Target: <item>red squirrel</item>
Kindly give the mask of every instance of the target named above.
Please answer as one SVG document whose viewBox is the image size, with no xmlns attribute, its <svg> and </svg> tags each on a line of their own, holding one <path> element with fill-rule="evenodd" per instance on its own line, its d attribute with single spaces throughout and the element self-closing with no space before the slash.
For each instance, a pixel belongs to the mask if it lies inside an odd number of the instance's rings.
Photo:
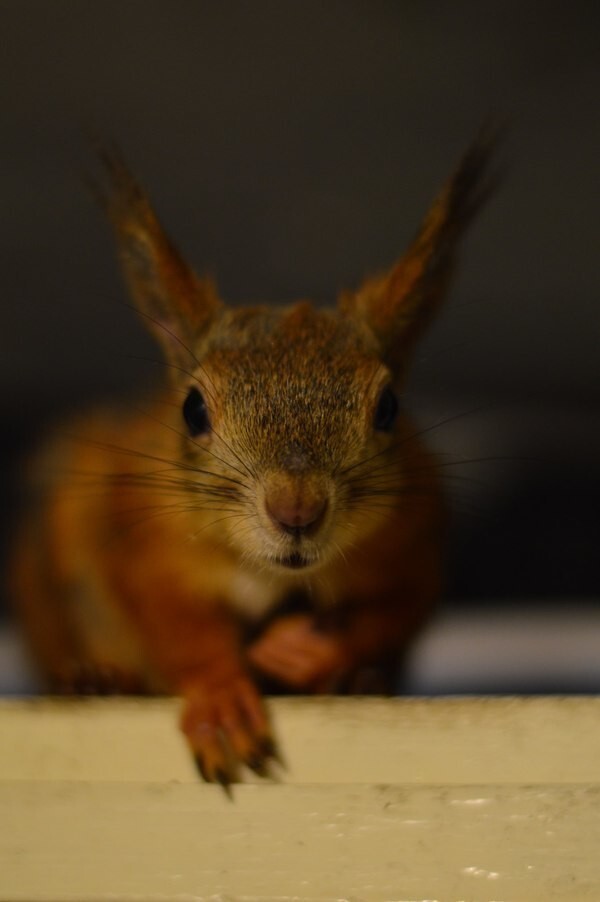
<svg viewBox="0 0 600 902">
<path fill-rule="evenodd" d="M 401 392 L 414 347 L 447 290 L 462 233 L 490 192 L 493 139 L 484 129 L 469 147 L 435 201 L 404 255 L 390 270 L 341 295 L 334 309 L 320 309 L 305 301 L 282 307 L 227 307 L 211 279 L 198 277 L 173 246 L 142 189 L 117 152 L 102 151 L 104 180 L 100 195 L 114 232 L 123 271 L 136 307 L 165 354 L 167 380 L 143 411 L 109 409 L 92 412 L 46 446 L 30 467 L 30 503 L 18 536 L 12 568 L 13 593 L 38 663 L 52 691 L 172 692 L 182 697 L 181 728 L 204 778 L 227 786 L 237 779 L 242 763 L 263 776 L 278 753 L 260 685 L 308 693 L 348 688 L 364 666 L 387 660 L 405 648 L 428 616 L 442 586 L 445 514 L 436 468 L 402 406 Z"/>
</svg>

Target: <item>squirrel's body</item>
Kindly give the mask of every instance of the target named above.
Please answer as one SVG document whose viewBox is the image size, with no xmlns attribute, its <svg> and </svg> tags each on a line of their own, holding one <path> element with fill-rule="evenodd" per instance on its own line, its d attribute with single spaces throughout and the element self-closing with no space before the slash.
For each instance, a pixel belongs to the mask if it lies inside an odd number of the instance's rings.
<svg viewBox="0 0 600 902">
<path fill-rule="evenodd" d="M 15 591 L 37 658 L 52 686 L 69 690 L 174 691 L 184 695 L 183 729 L 206 777 L 227 782 L 233 778 L 231 755 L 261 772 L 274 749 L 256 683 L 266 677 L 298 691 L 333 690 L 362 668 L 403 648 L 427 615 L 441 588 L 444 518 L 435 465 L 396 400 L 412 345 L 443 293 L 452 267 L 456 242 L 482 197 L 488 143 L 478 140 L 436 202 L 409 251 L 388 276 L 371 279 L 358 292 L 341 297 L 337 310 L 317 310 L 305 301 L 285 308 L 225 308 L 209 281 L 198 279 L 173 249 L 142 192 L 117 157 L 106 157 L 112 188 L 107 203 L 133 296 L 166 351 L 170 385 L 136 410 L 98 412 L 69 426 L 32 466 L 31 504 L 17 543 L 13 571 Z M 300 593 L 306 598 L 303 612 L 276 615 L 286 597 Z"/>
<path fill-rule="evenodd" d="M 400 425 L 405 434 L 398 453 L 385 463 L 386 492 L 379 494 L 381 463 L 374 475 L 373 497 L 354 512 L 345 509 L 353 492 L 367 493 L 369 473 L 361 466 L 361 444 L 352 452 L 352 435 L 347 436 L 335 462 L 326 460 L 320 445 L 332 442 L 327 433 L 336 411 L 302 411 L 305 433 L 292 440 L 342 472 L 331 487 L 337 508 L 327 539 L 319 538 L 324 560 L 316 570 L 268 565 L 281 540 L 274 526 L 270 537 L 253 524 L 262 485 L 252 474 L 260 467 L 287 480 L 282 460 L 272 460 L 277 415 L 272 398 L 255 405 L 255 418 L 274 418 L 264 431 L 266 442 L 240 458 L 229 450 L 226 438 L 218 453 L 221 459 L 230 458 L 224 480 L 198 490 L 198 503 L 181 496 L 188 470 L 182 456 L 181 415 L 177 392 L 166 390 L 149 406 L 102 411 L 74 422 L 33 462 L 34 479 L 38 484 L 21 546 L 21 582 L 32 587 L 21 594 L 40 662 L 55 688 L 93 687 L 94 673 L 110 687 L 110 678 L 151 692 L 170 688 L 147 654 L 134 610 L 161 573 L 169 574 L 199 604 L 218 599 L 250 625 L 263 619 L 292 592 L 304 589 L 316 614 L 325 617 L 340 604 L 403 594 L 411 604 L 391 604 L 393 614 L 407 620 L 401 631 L 389 632 L 389 649 L 399 648 L 426 615 L 440 587 L 443 509 L 433 461 L 429 461 L 408 418 Z M 286 354 L 306 363 L 308 372 L 293 374 L 300 385 L 305 377 L 327 386 L 334 373 L 314 370 L 316 362 L 303 345 L 302 321 L 320 338 L 331 315 L 301 304 L 280 313 L 257 311 L 255 323 L 262 332 L 266 316 L 269 330 L 262 338 L 268 344 L 284 338 Z M 367 385 L 380 363 L 365 356 L 363 374 L 344 346 L 337 361 L 330 349 L 330 365 L 341 370 L 342 361 Z M 344 399 L 338 384 L 337 402 L 356 417 L 363 399 L 351 381 Z M 230 395 L 239 407 L 239 429 L 248 415 L 250 400 L 243 397 L 244 385 L 234 377 Z M 248 352 L 257 351 L 268 376 L 274 354 L 253 345 Z M 295 386 L 278 386 L 272 377 L 263 391 L 274 391 L 281 400 Z M 216 465 L 210 452 L 189 466 L 205 470 Z M 132 599 L 118 587 L 123 575 L 140 589 L 130 588 Z M 217 357 L 231 371 L 230 351 L 219 348 Z M 375 659 L 385 648 L 382 640 L 365 660 Z M 281 444 L 282 457 L 300 453 Z M 257 365 L 256 382 L 245 387 L 254 393 L 261 377 Z M 240 313 L 248 332 L 247 311 Z M 236 546 L 235 533 L 245 530 Z"/>
</svg>

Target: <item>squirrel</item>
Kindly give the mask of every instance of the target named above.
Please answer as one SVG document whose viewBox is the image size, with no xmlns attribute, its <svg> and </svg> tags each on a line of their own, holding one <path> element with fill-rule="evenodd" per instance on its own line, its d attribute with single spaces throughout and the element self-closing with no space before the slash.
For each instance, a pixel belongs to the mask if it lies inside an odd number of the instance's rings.
<svg viewBox="0 0 600 902">
<path fill-rule="evenodd" d="M 283 307 L 224 305 L 212 279 L 196 276 L 167 236 L 147 197 L 117 150 L 100 150 L 104 176 L 98 194 L 112 226 L 123 272 L 136 308 L 163 350 L 168 378 L 144 410 L 109 409 L 93 411 L 46 445 L 30 467 L 28 504 L 17 538 L 12 565 L 12 591 L 35 657 L 50 689 L 57 692 L 175 693 L 182 698 L 180 726 L 204 779 L 229 787 L 245 765 L 265 777 L 279 754 L 263 695 L 274 687 L 304 693 L 351 689 L 367 666 L 395 659 L 427 619 L 442 589 L 446 513 L 436 465 L 403 407 L 401 393 L 414 347 L 447 291 L 462 234 L 491 192 L 490 168 L 496 138 L 482 128 L 440 192 L 404 255 L 391 269 L 340 295 L 335 309 L 318 308 L 305 300 Z"/>
</svg>

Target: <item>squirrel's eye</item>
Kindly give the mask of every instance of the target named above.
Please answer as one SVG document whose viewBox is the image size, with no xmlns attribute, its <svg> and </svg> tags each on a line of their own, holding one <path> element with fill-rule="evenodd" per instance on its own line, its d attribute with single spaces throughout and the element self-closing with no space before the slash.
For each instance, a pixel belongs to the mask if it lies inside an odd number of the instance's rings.
<svg viewBox="0 0 600 902">
<path fill-rule="evenodd" d="M 183 414 L 190 436 L 194 437 L 206 433 L 210 430 L 210 423 L 206 406 L 203 396 L 196 388 L 191 388 L 183 405 Z"/>
<path fill-rule="evenodd" d="M 399 405 L 395 394 L 392 387 L 388 386 L 382 390 L 375 413 L 374 422 L 375 429 L 379 431 L 389 432 L 392 428 L 395 422 L 398 413 Z"/>
</svg>

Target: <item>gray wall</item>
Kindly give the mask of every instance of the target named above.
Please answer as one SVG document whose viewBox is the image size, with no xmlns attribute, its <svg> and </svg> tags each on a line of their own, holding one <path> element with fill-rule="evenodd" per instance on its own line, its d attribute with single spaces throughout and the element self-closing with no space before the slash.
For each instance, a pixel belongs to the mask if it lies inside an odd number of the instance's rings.
<svg viewBox="0 0 600 902">
<path fill-rule="evenodd" d="M 139 356 L 156 353 L 128 307 L 116 272 L 108 231 L 82 186 L 82 176 L 96 165 L 83 134 L 88 128 L 117 139 L 154 199 L 170 231 L 197 268 L 214 271 L 226 299 L 277 301 L 307 295 L 323 302 L 397 256 L 467 141 L 490 112 L 512 119 L 503 154 L 508 170 L 504 186 L 481 217 L 465 247 L 463 266 L 448 305 L 420 351 L 412 386 L 427 425 L 463 413 L 433 434 L 438 444 L 466 457 L 493 456 L 513 461 L 487 470 L 466 538 L 486 534 L 485 549 L 507 542 L 506 556 L 515 559 L 510 537 L 532 512 L 531 491 L 563 497 L 569 509 L 564 531 L 540 545 L 540 573 L 556 545 L 580 548 L 564 565 L 564 591 L 592 592 L 596 588 L 580 537 L 599 527 L 590 499 L 600 497 L 598 412 L 600 336 L 598 226 L 600 135 L 599 15 L 593 2 L 419 2 L 279 0 L 210 3 L 187 0 L 4 0 L 0 4 L 0 86 L 2 130 L 0 178 L 3 296 L 0 308 L 0 400 L 6 423 L 6 454 L 56 410 L 147 377 Z M 551 578 L 539 578 L 530 592 L 548 592 Z M 529 536 L 549 517 L 541 512 L 527 527 Z M 525 472 L 512 464 L 526 459 L 535 461 Z M 486 591 L 503 591 L 492 577 Z M 503 521 L 501 538 L 488 530 Z M 565 520 L 559 503 L 556 524 Z"/>
</svg>

